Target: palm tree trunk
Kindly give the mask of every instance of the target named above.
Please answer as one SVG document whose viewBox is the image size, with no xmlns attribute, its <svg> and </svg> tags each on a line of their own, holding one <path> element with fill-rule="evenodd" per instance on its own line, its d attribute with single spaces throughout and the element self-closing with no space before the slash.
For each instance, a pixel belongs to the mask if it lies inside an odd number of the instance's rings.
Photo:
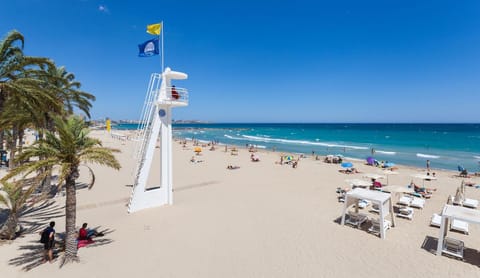
<svg viewBox="0 0 480 278">
<path fill-rule="evenodd" d="M 65 231 L 66 229 L 65 255 L 63 260 L 62 265 L 69 262 L 74 261 L 78 261 L 77 254 L 76 229 L 75 225 L 76 219 L 76 193 L 74 173 L 78 171 L 77 169 L 72 169 L 71 174 L 67 177 L 66 182 L 66 226 Z"/>
<path fill-rule="evenodd" d="M 12 133 L 11 140 L 9 144 L 10 155 L 9 156 L 9 169 L 13 169 L 15 165 L 14 161 L 16 150 L 17 143 L 18 131 L 16 127 L 13 127 L 12 129 Z"/>
<path fill-rule="evenodd" d="M 10 210 L 10 213 L 6 221 L 0 230 L 0 239 L 4 239 L 11 240 L 15 238 L 16 229 L 18 224 L 18 219 L 17 212 L 13 210 Z"/>
<path fill-rule="evenodd" d="M 25 129 L 23 128 L 19 128 L 18 133 L 18 137 L 19 141 L 18 148 L 19 153 L 23 152 L 22 151 L 23 145 L 24 141 L 23 143 L 23 138 L 25 134 Z"/>
<path fill-rule="evenodd" d="M 0 150 L 4 150 L 4 143 L 3 143 L 5 138 L 4 131 L 4 129 L 0 129 Z"/>
</svg>

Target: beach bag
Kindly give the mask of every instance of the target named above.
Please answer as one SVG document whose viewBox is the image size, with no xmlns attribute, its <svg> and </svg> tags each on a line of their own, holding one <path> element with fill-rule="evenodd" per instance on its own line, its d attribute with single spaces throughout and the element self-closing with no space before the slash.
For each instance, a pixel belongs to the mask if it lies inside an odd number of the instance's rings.
<svg viewBox="0 0 480 278">
<path fill-rule="evenodd" d="M 48 242 L 49 238 L 49 232 L 50 232 L 48 228 L 44 230 L 41 234 L 40 243 L 43 243 L 44 244 Z"/>
</svg>

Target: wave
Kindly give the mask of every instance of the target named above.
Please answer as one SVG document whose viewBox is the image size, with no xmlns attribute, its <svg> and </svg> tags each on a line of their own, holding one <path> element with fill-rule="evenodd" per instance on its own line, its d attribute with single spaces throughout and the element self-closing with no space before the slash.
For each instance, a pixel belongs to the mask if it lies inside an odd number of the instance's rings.
<svg viewBox="0 0 480 278">
<path fill-rule="evenodd" d="M 431 155 L 419 153 L 416 154 L 417 157 L 428 158 L 432 158 L 437 159 L 441 157 L 436 155 Z"/>
<path fill-rule="evenodd" d="M 479 159 L 480 159 L 480 156 L 473 156 L 474 158 Z"/>
<path fill-rule="evenodd" d="M 396 152 L 392 151 L 385 151 L 379 150 L 375 150 L 375 153 L 378 153 L 388 155 L 396 155 Z"/>
<path fill-rule="evenodd" d="M 260 141 L 263 142 L 268 142 L 272 143 L 272 142 L 284 144 L 310 145 L 318 146 L 333 147 L 344 148 L 362 150 L 367 150 L 368 148 L 366 147 L 347 145 L 330 144 L 321 142 L 315 142 L 303 140 L 292 140 L 286 139 L 270 138 L 255 136 L 246 135 L 242 135 L 245 139 L 242 140 Z"/>
</svg>

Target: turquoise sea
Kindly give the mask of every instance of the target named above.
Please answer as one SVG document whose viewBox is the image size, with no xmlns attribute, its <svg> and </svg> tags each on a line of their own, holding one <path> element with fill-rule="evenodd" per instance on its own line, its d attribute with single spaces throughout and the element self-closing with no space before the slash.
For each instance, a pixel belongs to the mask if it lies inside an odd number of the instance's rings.
<svg viewBox="0 0 480 278">
<path fill-rule="evenodd" d="M 259 148 L 270 149 L 274 148 L 278 151 L 300 153 L 311 155 L 312 151 L 319 155 L 338 154 L 359 159 L 365 159 L 372 154 L 373 147 L 375 159 L 411 166 L 425 167 L 427 158 L 433 168 L 456 170 L 458 165 L 462 165 L 470 172 L 480 171 L 480 124 L 283 124 L 237 123 L 231 124 L 224 123 L 220 124 L 174 124 L 174 136 L 182 138 L 195 139 L 206 142 L 214 140 L 224 144 L 244 146 L 248 144 L 253 144 Z M 116 129 L 136 129 L 138 125 L 132 124 L 116 125 Z"/>
</svg>

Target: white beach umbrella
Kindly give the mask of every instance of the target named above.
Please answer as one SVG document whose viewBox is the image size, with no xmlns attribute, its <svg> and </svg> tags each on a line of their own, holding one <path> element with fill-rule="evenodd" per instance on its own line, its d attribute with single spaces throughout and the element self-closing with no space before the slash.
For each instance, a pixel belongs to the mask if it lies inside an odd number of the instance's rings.
<svg viewBox="0 0 480 278">
<path fill-rule="evenodd" d="M 387 179 L 387 186 L 389 183 L 389 175 L 398 175 L 399 173 L 399 172 L 388 170 L 382 170 L 384 171 L 380 171 L 385 175 L 386 175 Z"/>
<path fill-rule="evenodd" d="M 400 193 L 413 193 L 414 191 L 414 189 L 406 186 L 390 185 L 380 188 L 384 191 L 389 192 L 393 195 L 391 196 L 395 196 L 395 200 L 398 200 L 399 198 Z"/>
<path fill-rule="evenodd" d="M 373 173 L 367 173 L 362 176 L 364 177 L 372 179 L 383 179 L 384 177 L 385 176 Z"/>
<path fill-rule="evenodd" d="M 433 180 L 437 180 L 437 178 L 431 175 L 421 174 L 414 174 L 416 175 L 412 175 L 412 177 L 422 179 L 422 186 L 425 187 L 424 183 L 425 183 L 426 180 L 429 181 Z"/>
<path fill-rule="evenodd" d="M 351 185 L 353 186 L 357 186 L 362 187 L 371 186 L 372 184 L 373 183 L 364 180 L 358 179 L 346 179 L 345 181 Z"/>
</svg>

